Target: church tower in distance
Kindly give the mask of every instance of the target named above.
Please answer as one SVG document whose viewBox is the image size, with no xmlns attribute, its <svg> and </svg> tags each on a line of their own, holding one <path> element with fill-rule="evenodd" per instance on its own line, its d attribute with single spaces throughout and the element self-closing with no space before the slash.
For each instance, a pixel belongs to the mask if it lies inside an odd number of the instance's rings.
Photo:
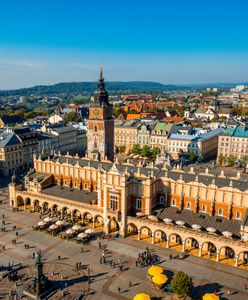
<svg viewBox="0 0 248 300">
<path fill-rule="evenodd" d="M 108 93 L 105 89 L 105 85 L 102 73 L 102 68 L 100 68 L 100 72 L 99 77 L 97 90 L 95 94 L 94 101 L 90 103 L 88 124 L 87 141 L 88 145 L 87 150 L 88 157 L 95 160 L 102 160 L 106 159 L 112 161 L 113 161 L 114 157 L 114 121 L 112 113 L 113 111 L 113 105 L 109 103 L 108 98 Z"/>
</svg>

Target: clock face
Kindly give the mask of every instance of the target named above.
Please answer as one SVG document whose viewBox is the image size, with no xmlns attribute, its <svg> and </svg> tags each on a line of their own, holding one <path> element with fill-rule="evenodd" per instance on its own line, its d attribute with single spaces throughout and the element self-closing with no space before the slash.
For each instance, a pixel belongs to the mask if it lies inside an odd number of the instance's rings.
<svg viewBox="0 0 248 300">
<path fill-rule="evenodd" d="M 93 113 L 94 113 L 95 116 L 98 116 L 99 112 L 99 110 L 98 109 L 94 109 Z"/>
</svg>

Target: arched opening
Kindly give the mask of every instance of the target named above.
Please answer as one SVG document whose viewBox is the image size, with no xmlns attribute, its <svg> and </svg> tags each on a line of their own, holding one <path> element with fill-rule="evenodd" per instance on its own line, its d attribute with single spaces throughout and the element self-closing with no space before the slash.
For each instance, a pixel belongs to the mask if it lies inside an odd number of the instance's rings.
<svg viewBox="0 0 248 300">
<path fill-rule="evenodd" d="M 144 226 L 140 228 L 140 240 L 143 240 L 150 243 L 152 242 L 151 237 L 152 239 L 152 233 L 150 229 L 148 227 Z"/>
<path fill-rule="evenodd" d="M 165 233 L 161 230 L 156 230 L 154 233 L 154 242 L 155 244 L 159 244 L 161 246 L 166 246 L 167 237 Z"/>
<path fill-rule="evenodd" d="M 44 202 L 42 206 L 43 213 L 46 214 L 49 212 L 48 209 L 48 203 L 46 202 Z"/>
<path fill-rule="evenodd" d="M 233 266 L 235 263 L 235 254 L 234 250 L 230 247 L 226 246 L 225 248 L 225 246 L 221 248 L 219 254 L 219 262 Z"/>
<path fill-rule="evenodd" d="M 103 217 L 99 215 L 96 215 L 95 217 L 95 221 L 94 221 L 96 229 L 97 228 L 102 228 L 103 226 Z"/>
<path fill-rule="evenodd" d="M 129 223 L 127 227 L 127 236 L 129 237 L 133 237 L 131 238 L 137 239 L 138 231 L 138 229 L 136 225 L 132 223 Z"/>
<path fill-rule="evenodd" d="M 31 202 L 30 198 L 26 198 L 25 201 L 25 207 L 26 209 L 30 209 L 31 207 Z"/>
<path fill-rule="evenodd" d="M 117 221 L 113 218 L 111 219 L 110 220 L 108 224 L 108 232 L 111 233 L 118 232 L 120 228 L 119 229 L 119 225 Z"/>
<path fill-rule="evenodd" d="M 194 255 L 198 256 L 199 252 L 199 245 L 198 241 L 194 238 L 193 237 L 189 237 L 185 239 L 185 251 Z"/>
<path fill-rule="evenodd" d="M 24 201 L 22 197 L 20 196 L 18 196 L 17 199 L 17 207 L 20 208 L 24 208 Z"/>
<path fill-rule="evenodd" d="M 34 211 L 39 212 L 41 208 L 39 204 L 39 200 L 35 200 L 33 204 L 33 207 Z"/>
<path fill-rule="evenodd" d="M 70 217 L 69 210 L 67 207 L 63 207 L 61 211 L 61 217 L 65 219 L 68 219 Z"/>
<path fill-rule="evenodd" d="M 238 261 L 238 267 L 240 267 L 244 269 L 248 270 L 248 251 L 244 251 L 240 253 L 239 252 Z"/>
<path fill-rule="evenodd" d="M 74 221 L 77 222 L 79 222 L 81 219 L 81 214 L 79 210 L 75 209 L 72 211 L 72 216 Z"/>
<path fill-rule="evenodd" d="M 88 212 L 87 212 L 83 214 L 83 218 L 82 219 L 83 223 L 87 226 L 89 226 L 93 227 L 93 219 L 92 215 Z"/>
<path fill-rule="evenodd" d="M 217 249 L 215 245 L 211 242 L 204 242 L 202 245 L 202 257 L 205 258 L 212 260 L 216 260 Z"/>
<path fill-rule="evenodd" d="M 177 251 L 181 252 L 182 250 L 182 240 L 181 236 L 175 233 L 174 233 L 169 236 L 169 248 L 171 248 Z"/>
</svg>

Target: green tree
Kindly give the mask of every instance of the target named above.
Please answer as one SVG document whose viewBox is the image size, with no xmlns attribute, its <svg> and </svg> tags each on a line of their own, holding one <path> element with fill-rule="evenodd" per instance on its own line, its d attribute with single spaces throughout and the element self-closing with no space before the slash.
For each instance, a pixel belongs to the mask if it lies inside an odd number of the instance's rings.
<svg viewBox="0 0 248 300">
<path fill-rule="evenodd" d="M 236 157 L 232 155 L 231 155 L 227 158 L 227 162 L 228 166 L 233 167 L 234 166 L 236 161 Z"/>
<path fill-rule="evenodd" d="M 64 121 L 67 122 L 78 122 L 82 119 L 80 117 L 76 112 L 72 111 L 73 112 L 66 113 L 64 116 Z"/>
<path fill-rule="evenodd" d="M 119 153 L 125 153 L 126 149 L 126 146 L 124 145 L 120 145 L 119 148 Z"/>
<path fill-rule="evenodd" d="M 176 274 L 172 280 L 171 283 L 172 291 L 180 296 L 189 296 L 193 287 L 193 285 L 192 278 L 191 278 L 185 273 L 181 271 L 177 273 Z"/>
<path fill-rule="evenodd" d="M 225 156 L 224 157 L 221 153 L 218 158 L 218 161 L 219 165 L 223 166 L 223 164 L 224 164 L 226 159 Z"/>
<path fill-rule="evenodd" d="M 196 155 L 192 152 L 190 152 L 189 155 L 189 160 L 193 162 L 196 160 Z"/>
<path fill-rule="evenodd" d="M 134 144 L 132 149 L 131 152 L 131 153 L 139 155 L 141 154 L 141 149 L 139 144 Z"/>
</svg>

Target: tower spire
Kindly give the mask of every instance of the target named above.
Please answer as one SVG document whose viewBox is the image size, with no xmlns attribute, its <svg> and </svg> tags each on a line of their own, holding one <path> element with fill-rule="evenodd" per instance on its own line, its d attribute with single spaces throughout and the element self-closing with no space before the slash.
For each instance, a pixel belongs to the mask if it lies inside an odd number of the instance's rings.
<svg viewBox="0 0 248 300">
<path fill-rule="evenodd" d="M 108 100 L 108 94 L 105 88 L 105 85 L 103 75 L 103 70 L 101 65 L 99 69 L 99 74 L 97 90 L 96 92 L 95 99 L 94 103 L 100 105 L 109 105 Z"/>
<path fill-rule="evenodd" d="M 99 81 L 102 81 L 103 79 L 103 71 L 102 73 L 103 69 L 101 64 L 99 70 Z"/>
</svg>

